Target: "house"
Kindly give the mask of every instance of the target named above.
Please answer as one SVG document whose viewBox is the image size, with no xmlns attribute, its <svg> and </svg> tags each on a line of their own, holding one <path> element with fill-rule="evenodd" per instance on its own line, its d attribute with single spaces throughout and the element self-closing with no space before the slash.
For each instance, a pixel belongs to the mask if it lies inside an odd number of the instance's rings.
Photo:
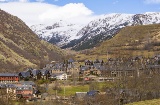
<svg viewBox="0 0 160 105">
<path fill-rule="evenodd" d="M 160 65 L 147 65 L 146 68 L 147 70 L 144 71 L 145 74 L 149 74 L 152 75 L 156 74 L 160 74 Z"/>
<path fill-rule="evenodd" d="M 103 65 L 99 63 L 94 63 L 94 70 L 93 68 L 91 74 L 98 75 L 102 75 L 102 72 L 100 71 L 106 70 L 106 67 Z M 99 60 L 99 62 L 100 62 L 100 61 Z"/>
<path fill-rule="evenodd" d="M 16 85 L 11 83 L 0 83 L 0 90 L 4 92 L 4 93 L 8 95 L 9 98 L 15 99 L 16 97 Z"/>
<path fill-rule="evenodd" d="M 52 61 L 52 65 L 50 64 L 51 65 L 50 69 L 52 70 L 51 73 L 61 73 L 65 71 L 67 71 L 68 67 L 68 65 L 70 65 L 74 62 L 73 59 L 70 58 L 69 60 L 64 60 L 64 62 L 60 62 Z"/>
<path fill-rule="evenodd" d="M 73 64 L 74 60 L 71 58 L 68 60 L 68 64 Z"/>
<path fill-rule="evenodd" d="M 73 70 L 75 69 L 74 60 L 70 58 L 69 60 L 65 60 L 64 62 L 60 63 L 55 63 L 53 67 L 49 69 L 51 69 L 51 72 L 52 74 L 57 73 L 62 73 L 66 72 L 68 75 L 72 74 Z"/>
<path fill-rule="evenodd" d="M 16 94 L 17 98 L 23 98 L 31 100 L 33 97 L 33 90 L 34 92 L 32 85 L 23 85 L 21 86 L 17 86 L 16 89 Z"/>
<path fill-rule="evenodd" d="M 87 94 L 87 92 L 76 92 L 75 95 L 76 98 L 80 100 L 83 100 Z"/>
<path fill-rule="evenodd" d="M 19 84 L 16 85 L 21 86 L 26 85 L 30 85 L 35 89 L 36 88 L 36 84 L 32 81 L 20 81 Z"/>
<path fill-rule="evenodd" d="M 89 66 L 85 65 L 85 66 L 80 65 L 80 68 L 79 73 L 83 75 L 89 75 L 90 73 L 90 71 Z"/>
<path fill-rule="evenodd" d="M 57 73 L 59 74 L 54 74 L 54 77 L 59 80 L 67 80 L 67 74 L 65 73 Z"/>
<path fill-rule="evenodd" d="M 0 89 L 6 89 L 6 83 L 0 83 Z"/>
<path fill-rule="evenodd" d="M 6 84 L 6 92 L 9 98 L 11 98 L 13 100 L 17 99 L 16 98 L 16 85 L 14 84 Z"/>
<path fill-rule="evenodd" d="M 0 82 L 18 82 L 20 80 L 18 74 L 12 73 L 0 73 Z"/>
<path fill-rule="evenodd" d="M 85 79 L 83 80 L 88 81 L 97 80 L 97 76 L 93 75 L 90 75 L 83 78 Z"/>
<path fill-rule="evenodd" d="M 92 91 L 87 92 L 86 96 L 94 96 L 100 93 L 98 92 L 100 91 L 94 90 L 90 90 Z"/>
<path fill-rule="evenodd" d="M 98 80 L 96 81 L 100 82 L 109 81 L 114 81 L 115 78 L 113 77 L 101 77 L 97 78 Z"/>
<path fill-rule="evenodd" d="M 36 79 L 40 79 L 42 75 L 40 71 L 41 70 L 34 69 L 30 72 L 32 72 L 32 78 L 38 80 Z"/>
<path fill-rule="evenodd" d="M 156 55 L 155 57 L 154 55 L 154 64 L 159 65 L 160 65 L 160 55 Z"/>
<path fill-rule="evenodd" d="M 8 83 L 2 84 L 0 86 L 3 86 L 6 90 L 7 95 L 8 93 L 9 98 L 11 98 L 13 100 L 23 98 L 31 100 L 33 97 L 35 93 L 36 87 L 35 83 L 31 81 L 20 81 L 20 82 L 13 84 Z"/>
<path fill-rule="evenodd" d="M 85 65 L 93 65 L 93 61 L 87 60 L 85 60 L 84 64 L 85 62 Z"/>
<path fill-rule="evenodd" d="M 77 70 L 77 68 L 73 66 L 75 65 L 73 63 L 69 63 L 67 67 L 67 74 L 69 75 L 73 74 L 73 72 Z"/>
<path fill-rule="evenodd" d="M 132 69 L 127 68 L 129 69 L 122 69 L 124 70 L 120 69 L 116 70 L 111 70 L 111 77 L 124 77 L 122 76 L 133 77 L 134 76 L 136 71 L 135 70 L 135 69 L 130 68 Z"/>
<path fill-rule="evenodd" d="M 34 95 L 33 93 L 34 97 L 38 97 L 37 98 L 40 96 L 41 96 L 41 92 L 39 90 L 35 90 L 33 91 Z"/>
<path fill-rule="evenodd" d="M 49 79 L 49 78 L 51 74 L 49 70 L 43 69 L 39 71 L 41 72 L 41 78 L 44 79 Z"/>
<path fill-rule="evenodd" d="M 53 68 L 54 66 L 54 64 L 47 64 L 46 63 L 45 68 L 50 69 L 48 68 Z"/>
<path fill-rule="evenodd" d="M 52 74 L 57 73 L 63 73 L 64 72 L 66 68 L 64 67 L 63 63 L 56 63 L 53 67 L 51 71 L 52 71 Z"/>
<path fill-rule="evenodd" d="M 41 95 L 41 99 L 45 100 L 48 95 L 48 93 L 42 93 Z"/>
<path fill-rule="evenodd" d="M 104 62 L 105 61 L 101 60 L 96 59 L 95 61 L 85 60 L 84 64 L 85 62 L 85 65 L 80 65 L 80 74 L 87 75 L 91 75 L 89 74 L 94 75 L 101 75 L 101 71 L 99 70 L 105 70 Z"/>
<path fill-rule="evenodd" d="M 31 70 L 26 70 L 28 71 L 23 71 L 18 74 L 20 78 L 21 79 L 27 79 L 31 78 L 32 74 L 31 75 Z"/>
</svg>

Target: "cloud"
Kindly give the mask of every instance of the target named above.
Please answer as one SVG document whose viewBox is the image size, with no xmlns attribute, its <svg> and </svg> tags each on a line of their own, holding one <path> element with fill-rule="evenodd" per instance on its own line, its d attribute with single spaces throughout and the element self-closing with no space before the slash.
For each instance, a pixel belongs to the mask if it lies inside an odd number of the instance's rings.
<svg viewBox="0 0 160 105">
<path fill-rule="evenodd" d="M 147 4 L 160 4 L 160 0 L 145 0 L 144 2 Z"/>
<path fill-rule="evenodd" d="M 29 2 L 29 0 L 0 0 L 0 2 Z"/>
<path fill-rule="evenodd" d="M 35 0 L 38 2 L 44 2 L 46 0 Z"/>
<path fill-rule="evenodd" d="M 6 11 L 11 14 L 17 16 L 23 20 L 26 24 L 30 26 L 30 25 L 37 24 L 49 23 L 54 22 L 60 20 L 65 20 L 75 22 L 84 22 L 84 23 L 88 21 L 88 22 L 92 19 L 94 18 L 93 13 L 91 10 L 86 7 L 85 6 L 83 3 L 73 3 L 67 4 L 63 6 L 59 6 L 45 3 L 41 2 L 25 2 L 26 0 L 19 0 L 24 2 L 16 2 L 0 3 L 0 7 L 1 9 Z"/>
<path fill-rule="evenodd" d="M 111 4 L 115 4 L 114 5 L 118 3 L 120 1 L 117 0 L 115 1 Z"/>
<path fill-rule="evenodd" d="M 49 9 L 44 13 L 40 15 L 40 19 L 54 19 L 65 18 L 67 19 L 75 17 L 84 16 L 91 15 L 92 13 L 92 11 L 88 9 L 81 3 L 75 4 L 77 3 L 72 3 L 68 4 L 62 7 L 52 8 Z"/>
<path fill-rule="evenodd" d="M 19 0 L 19 2 L 28 2 L 28 0 Z"/>
</svg>

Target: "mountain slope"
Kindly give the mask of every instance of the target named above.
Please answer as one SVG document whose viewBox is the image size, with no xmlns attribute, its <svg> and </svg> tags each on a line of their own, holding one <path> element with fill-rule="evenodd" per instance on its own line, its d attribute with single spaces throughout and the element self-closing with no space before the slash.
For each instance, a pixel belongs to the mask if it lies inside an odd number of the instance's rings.
<svg viewBox="0 0 160 105">
<path fill-rule="evenodd" d="M 42 24 L 36 25 L 31 26 L 31 29 L 42 39 L 54 44 L 57 44 L 59 46 L 63 46 L 70 42 L 70 41 L 75 39 L 79 39 L 81 36 L 76 35 L 80 29 L 83 29 L 81 28 L 85 26 L 82 24 L 75 24 L 66 22 L 66 21 L 61 20 L 58 22 L 54 23 L 51 25 L 46 25 Z"/>
<path fill-rule="evenodd" d="M 155 54 L 159 54 L 160 50 L 160 24 L 155 24 L 157 25 L 153 25 L 135 26 L 131 26 L 123 28 L 116 36 L 111 39 L 103 42 L 100 46 L 96 47 L 93 51 L 92 54 L 96 54 L 109 55 L 117 56 L 117 57 L 121 55 L 122 56 L 139 56 L 137 55 L 151 56 Z"/>
<path fill-rule="evenodd" d="M 115 13 L 99 16 L 101 17 L 97 17 L 97 19 L 92 21 L 87 25 L 86 26 L 78 24 L 74 24 L 68 23 L 62 20 L 51 25 L 39 25 L 37 26 L 35 25 L 30 28 L 36 33 L 37 33 L 40 38 L 48 41 L 49 42 L 54 43 L 61 47 L 62 48 L 71 48 L 74 50 L 80 50 L 89 49 L 94 47 L 98 45 L 102 42 L 106 40 L 111 39 L 115 35 L 123 28 L 127 26 L 147 25 L 150 24 L 159 24 L 160 22 L 160 12 L 147 12 L 149 13 L 139 14 L 121 14 Z M 83 28 L 81 27 L 84 26 Z"/>
<path fill-rule="evenodd" d="M 69 45 L 63 46 L 63 48 L 72 47 L 73 50 L 80 50 L 92 48 L 94 47 L 101 42 L 103 42 L 103 41 L 111 38 L 119 32 L 123 27 L 130 26 L 144 25 L 151 24 L 155 24 L 160 23 L 160 13 L 155 13 L 149 12 L 151 13 L 139 14 L 117 14 L 115 13 L 102 16 L 100 18 L 90 22 L 89 24 L 82 29 L 77 33 L 78 36 L 82 36 L 81 38 L 75 41 L 70 41 L 72 42 L 67 44 Z"/>
<path fill-rule="evenodd" d="M 40 40 L 37 35 L 36 36 L 25 23 L 18 18 L 9 14 L 2 10 L 0 10 L 0 63 L 1 71 L 15 71 L 20 70 L 27 67 L 36 67 L 41 65 L 52 60 L 59 60 L 61 59 L 63 54 L 61 50 L 57 47 L 49 44 L 45 42 Z"/>
</svg>

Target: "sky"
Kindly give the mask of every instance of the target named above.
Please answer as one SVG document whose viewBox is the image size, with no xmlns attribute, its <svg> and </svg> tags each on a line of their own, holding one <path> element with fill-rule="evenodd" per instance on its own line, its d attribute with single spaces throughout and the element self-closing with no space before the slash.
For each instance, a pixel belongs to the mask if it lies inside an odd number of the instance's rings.
<svg viewBox="0 0 160 105">
<path fill-rule="evenodd" d="M 17 16 L 21 19 L 29 26 L 37 24 L 46 24 L 53 23 L 60 20 L 64 20 L 69 22 L 80 23 L 84 23 L 84 24 L 102 15 L 112 13 L 121 13 L 134 14 L 138 14 L 148 12 L 160 12 L 160 0 L 0 0 L 0 9 L 1 9 L 15 16 Z"/>
</svg>

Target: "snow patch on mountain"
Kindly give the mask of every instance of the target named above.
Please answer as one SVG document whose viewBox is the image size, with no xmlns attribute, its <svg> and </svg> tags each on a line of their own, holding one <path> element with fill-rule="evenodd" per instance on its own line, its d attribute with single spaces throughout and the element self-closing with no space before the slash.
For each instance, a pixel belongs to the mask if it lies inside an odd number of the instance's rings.
<svg viewBox="0 0 160 105">
<path fill-rule="evenodd" d="M 147 12 L 149 13 L 139 14 L 126 14 L 114 13 L 101 16 L 100 18 L 92 21 L 81 30 L 77 33 L 77 35 L 82 36 L 75 45 L 73 43 L 72 46 L 74 50 L 89 48 L 95 46 L 98 43 L 102 41 L 112 37 L 117 33 L 118 33 L 121 28 L 128 26 L 142 25 L 155 24 L 159 24 L 160 22 L 160 13 L 158 12 Z M 87 48 L 85 45 L 88 45 L 88 46 Z M 89 47 L 89 46 L 90 45 L 92 46 Z M 97 40 L 98 37 L 98 42 Z"/>
<path fill-rule="evenodd" d="M 42 24 L 36 25 L 31 26 L 31 29 L 42 39 L 47 41 L 58 45 L 59 46 L 66 45 L 64 44 L 71 42 L 69 41 L 76 39 L 78 39 L 82 36 L 77 35 L 78 31 L 84 27 L 86 25 L 84 24 L 79 24 L 69 23 L 65 21 L 61 20 L 58 22 L 56 22 L 52 24 L 44 24 L 46 25 Z"/>
<path fill-rule="evenodd" d="M 33 25 L 31 28 L 40 38 L 52 43 L 56 44 L 61 47 L 64 48 L 73 47 L 71 48 L 78 50 L 80 47 L 81 51 L 83 49 L 90 48 L 96 46 L 96 44 L 101 42 L 107 39 L 112 38 L 115 34 L 119 32 L 120 29 L 127 26 L 143 25 L 154 24 L 159 24 L 160 22 L 160 12 L 146 12 L 148 13 L 140 14 L 125 14 L 115 13 L 98 16 L 95 19 L 88 23 L 84 24 L 79 24 L 68 22 L 72 20 L 70 20 L 67 22 L 63 20 L 61 20 L 52 24 L 48 24 L 42 25 L 44 24 L 37 25 Z M 81 47 L 84 46 L 86 47 Z"/>
</svg>

